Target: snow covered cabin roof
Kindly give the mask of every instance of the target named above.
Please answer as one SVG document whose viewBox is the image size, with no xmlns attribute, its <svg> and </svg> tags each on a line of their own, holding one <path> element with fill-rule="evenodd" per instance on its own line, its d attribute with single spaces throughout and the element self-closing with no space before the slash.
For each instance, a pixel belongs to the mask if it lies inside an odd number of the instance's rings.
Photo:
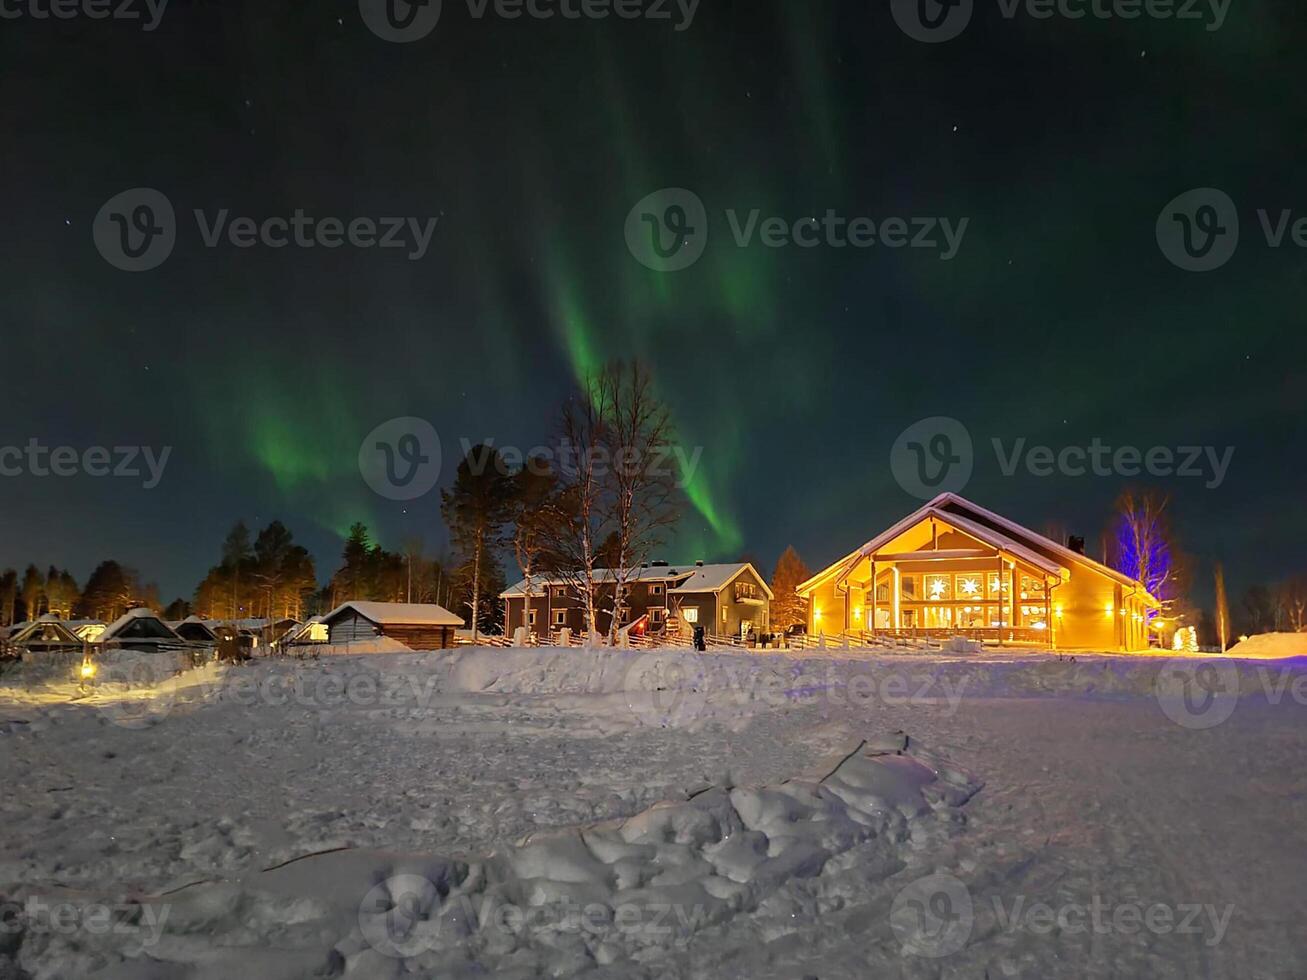
<svg viewBox="0 0 1307 980">
<path fill-rule="evenodd" d="M 16 646 L 22 646 L 30 643 L 67 645 L 81 647 L 82 641 L 68 627 L 67 623 L 52 616 L 43 616 L 37 620 L 13 629 L 7 641 Z"/>
<path fill-rule="evenodd" d="M 342 604 L 324 616 L 321 621 L 329 623 L 351 609 L 360 616 L 378 625 L 389 626 L 413 625 L 462 627 L 466 624 L 462 618 L 438 605 L 428 604 L 393 603 L 369 601 L 351 601 Z"/>
<path fill-rule="evenodd" d="M 740 563 L 705 565 L 687 564 L 655 564 L 630 569 L 626 577 L 627 584 L 646 582 L 676 583 L 670 591 L 686 593 L 718 592 L 747 569 L 752 569 L 751 563 Z M 532 595 L 549 586 L 561 586 L 569 584 L 566 580 L 542 576 L 531 576 Z M 527 581 L 525 577 L 499 595 L 501 599 L 525 598 Z M 595 580 L 599 585 L 612 584 L 617 576 L 612 569 L 595 569 Z M 767 588 L 765 580 L 753 569 L 763 587 Z"/>
<path fill-rule="evenodd" d="M 159 615 L 149 609 L 139 608 L 131 610 L 109 625 L 96 639 L 95 643 L 105 643 L 118 638 L 134 626 L 138 627 L 133 632 L 133 639 L 149 639 L 170 640 L 176 642 L 185 642 L 167 624 Z"/>
</svg>

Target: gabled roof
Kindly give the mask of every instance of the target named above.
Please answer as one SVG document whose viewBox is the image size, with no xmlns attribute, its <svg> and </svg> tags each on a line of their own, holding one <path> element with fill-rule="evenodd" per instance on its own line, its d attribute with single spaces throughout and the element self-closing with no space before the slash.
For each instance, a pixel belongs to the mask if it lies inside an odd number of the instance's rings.
<svg viewBox="0 0 1307 980">
<path fill-rule="evenodd" d="M 342 604 L 321 618 L 324 623 L 331 623 L 349 610 L 378 625 L 407 625 L 463 627 L 465 623 L 462 618 L 438 605 L 376 602 L 372 601 L 353 601 Z"/>
<path fill-rule="evenodd" d="M 991 546 L 1012 555 L 1043 571 L 1061 576 L 1069 574 L 1071 564 L 1087 567 L 1141 593 L 1148 601 L 1157 602 L 1139 583 L 1120 572 L 1070 549 L 953 493 L 943 493 L 869 541 L 860 548 L 800 585 L 796 591 L 803 593 L 841 570 L 850 570 L 863 560 L 869 558 L 895 538 L 928 519 L 938 519 Z"/>
<path fill-rule="evenodd" d="M 186 627 L 189 632 L 193 632 L 196 627 L 205 632 L 211 640 L 217 640 L 217 636 L 209 626 L 206 621 L 196 615 L 192 615 L 181 621 L 167 624 L 180 635 L 183 627 Z"/>
<path fill-rule="evenodd" d="M 670 590 L 672 594 L 716 593 L 723 590 L 746 571 L 751 571 L 761 584 L 769 599 L 774 599 L 774 594 L 761 574 L 759 574 L 752 564 L 746 562 L 730 564 L 708 565 L 694 568 L 690 578 Z"/>
<path fill-rule="evenodd" d="M 7 640 L 12 644 L 20 646 L 30 643 L 48 644 L 53 643 L 81 647 L 83 642 L 68 628 L 66 623 L 54 617 L 44 616 L 39 619 L 14 628 Z"/>
<path fill-rule="evenodd" d="M 1088 567 L 1128 587 L 1138 589 L 1147 599 L 1158 602 L 1156 598 L 1147 592 L 1142 583 L 1121 572 L 1067 547 L 952 493 L 946 493 L 935 499 L 943 501 L 942 506 L 951 512 L 955 509 L 969 512 L 972 516 L 991 523 L 1025 540 L 1031 548 L 1049 553 L 1058 560 Z"/>
<path fill-rule="evenodd" d="M 280 642 L 284 644 L 291 644 L 307 636 L 311 635 L 313 627 L 324 623 L 324 617 L 315 615 L 304 622 L 292 627 L 281 637 Z"/>
<path fill-rule="evenodd" d="M 131 610 L 109 625 L 100 636 L 96 638 L 95 643 L 105 643 L 113 640 L 129 626 L 139 620 L 153 620 L 165 635 L 151 638 L 132 638 L 136 639 L 157 639 L 166 641 L 170 639 L 179 643 L 185 642 L 175 633 L 159 615 L 149 609 L 140 608 Z"/>
</svg>

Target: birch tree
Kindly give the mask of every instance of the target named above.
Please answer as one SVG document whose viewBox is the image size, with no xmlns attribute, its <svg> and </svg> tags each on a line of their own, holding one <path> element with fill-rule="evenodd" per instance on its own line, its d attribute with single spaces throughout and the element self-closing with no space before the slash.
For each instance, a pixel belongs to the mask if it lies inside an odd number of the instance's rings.
<svg viewBox="0 0 1307 980">
<path fill-rule="evenodd" d="M 679 517 L 676 478 L 671 464 L 673 432 L 669 411 L 656 395 L 650 373 L 640 362 L 613 362 L 593 380 L 591 387 L 603 390 L 602 402 L 610 414 L 601 439 L 608 460 L 607 491 L 601 498 L 613 539 L 614 614 L 610 628 L 610 644 L 616 645 L 630 580 L 663 542 L 667 531 Z"/>
<path fill-rule="evenodd" d="M 554 579 L 562 583 L 570 595 L 580 603 L 584 615 L 589 644 L 598 640 L 599 555 L 604 536 L 606 510 L 604 506 L 608 407 L 603 386 L 591 386 L 591 390 L 570 397 L 563 403 L 559 425 L 560 450 L 556 468 L 558 487 L 541 528 L 541 567 Z"/>
</svg>

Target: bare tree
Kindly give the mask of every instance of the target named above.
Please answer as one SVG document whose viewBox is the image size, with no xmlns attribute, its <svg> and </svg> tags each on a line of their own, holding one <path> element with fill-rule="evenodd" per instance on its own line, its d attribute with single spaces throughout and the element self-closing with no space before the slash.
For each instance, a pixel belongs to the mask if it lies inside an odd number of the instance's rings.
<svg viewBox="0 0 1307 980">
<path fill-rule="evenodd" d="M 1215 624 L 1218 639 L 1222 653 L 1226 651 L 1229 645 L 1230 619 L 1224 574 L 1222 565 L 1218 562 L 1215 566 L 1214 573 L 1215 595 Z"/>
<path fill-rule="evenodd" d="M 1150 489 L 1141 491 L 1132 488 L 1124 491 L 1117 500 L 1110 564 L 1119 571 L 1142 583 L 1151 595 L 1160 600 L 1165 611 L 1170 612 L 1182 590 L 1180 556 L 1175 552 L 1168 512 L 1169 498 Z"/>
<path fill-rule="evenodd" d="M 603 458 L 607 437 L 605 430 L 610 413 L 605 388 L 592 386 L 592 390 L 568 398 L 563 405 L 559 428 L 561 447 L 557 469 L 558 491 L 547 509 L 548 519 L 541 524 L 541 568 L 562 584 L 581 605 L 584 613 L 589 643 L 597 641 L 600 549 L 604 538 L 605 507 L 604 503 L 606 463 Z"/>
<path fill-rule="evenodd" d="M 609 410 L 608 422 L 603 428 L 603 444 L 609 464 L 607 478 L 608 491 L 602 498 L 613 540 L 614 614 L 610 628 L 610 644 L 616 644 L 630 581 L 664 539 L 665 532 L 679 519 L 676 476 L 670 465 L 673 433 L 669 412 L 654 393 L 651 373 L 638 362 L 613 362 L 592 380 L 591 387 L 603 390 L 602 402 Z"/>
<path fill-rule="evenodd" d="M 1276 596 L 1277 613 L 1289 631 L 1298 633 L 1307 632 L 1307 581 L 1299 576 L 1284 583 L 1277 589 Z"/>
</svg>

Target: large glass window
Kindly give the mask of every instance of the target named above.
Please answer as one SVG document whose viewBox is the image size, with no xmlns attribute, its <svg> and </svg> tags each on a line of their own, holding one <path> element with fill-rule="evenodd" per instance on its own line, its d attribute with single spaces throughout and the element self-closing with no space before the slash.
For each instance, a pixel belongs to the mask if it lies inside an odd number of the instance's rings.
<svg viewBox="0 0 1307 980">
<path fill-rule="evenodd" d="M 1003 597 L 1007 597 L 1010 593 L 1010 586 L 1011 582 L 1010 575 L 1005 573 L 1001 576 L 996 572 L 990 572 L 987 576 L 987 598 L 992 599 Z"/>
<path fill-rule="evenodd" d="M 952 576 L 945 574 L 929 574 L 924 577 L 925 585 L 925 599 L 929 601 L 946 601 L 952 599 Z"/>
<path fill-rule="evenodd" d="M 1029 600 L 1033 599 L 1042 600 L 1045 595 L 1045 583 L 1042 579 L 1038 579 L 1027 575 L 1020 576 L 1020 598 L 1023 600 Z"/>
<path fill-rule="evenodd" d="M 946 629 L 953 627 L 953 608 L 948 606 L 927 606 L 924 610 L 924 627 L 930 629 Z"/>
<path fill-rule="evenodd" d="M 1044 606 L 1024 605 L 1020 607 L 1021 613 L 1021 625 L 1028 628 L 1045 629 L 1047 626 Z"/>
<path fill-rule="evenodd" d="M 983 579 L 981 573 L 964 573 L 955 576 L 955 596 L 961 600 L 983 600 Z"/>
<path fill-rule="evenodd" d="M 900 591 L 902 600 L 912 601 L 916 600 L 918 596 L 917 587 L 917 576 L 913 574 L 902 574 L 900 582 Z"/>
<path fill-rule="evenodd" d="M 983 628 L 985 624 L 984 607 L 980 606 L 966 606 L 957 610 L 957 625 L 961 628 Z"/>
</svg>

